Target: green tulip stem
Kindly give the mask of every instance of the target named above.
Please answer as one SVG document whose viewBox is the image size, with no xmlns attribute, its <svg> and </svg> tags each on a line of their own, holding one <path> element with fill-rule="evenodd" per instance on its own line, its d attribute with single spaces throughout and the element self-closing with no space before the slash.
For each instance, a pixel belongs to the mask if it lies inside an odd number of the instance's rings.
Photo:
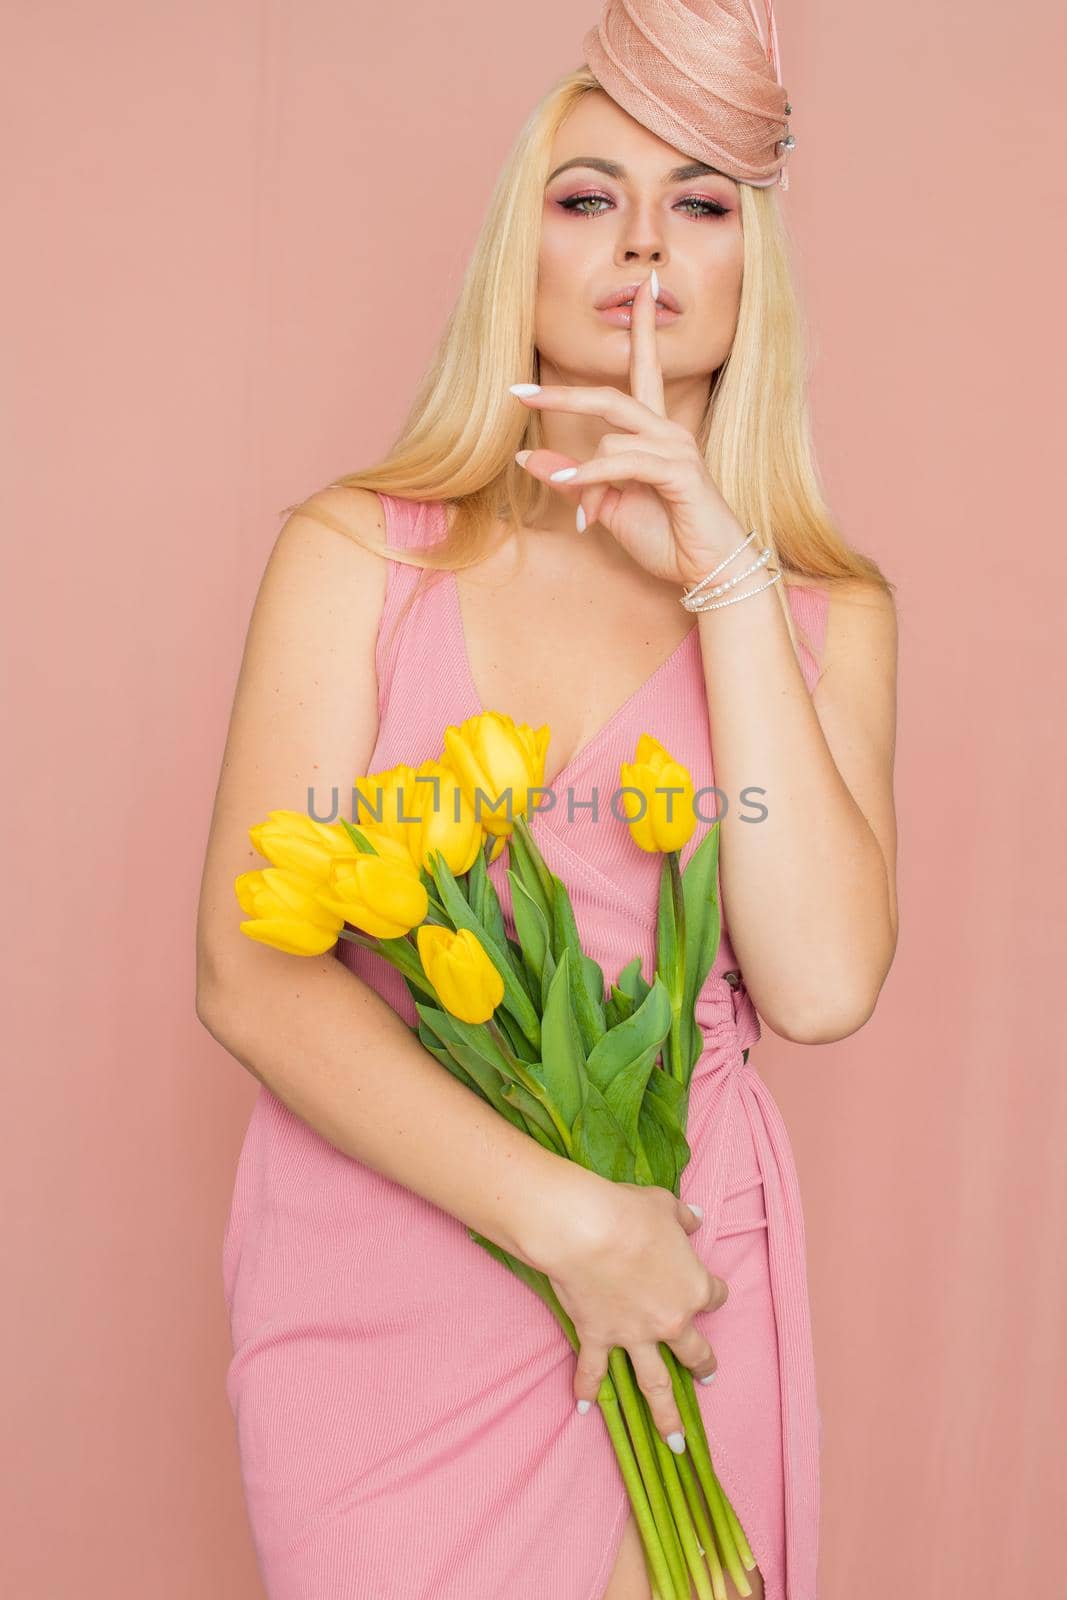
<svg viewBox="0 0 1067 1600">
<path fill-rule="evenodd" d="M 667 1495 L 663 1459 L 658 1453 L 659 1445 L 669 1458 L 674 1454 L 659 1437 L 643 1394 L 639 1391 L 625 1351 L 616 1346 L 609 1354 L 609 1365 L 630 1430 L 655 1518 L 669 1575 L 664 1585 L 666 1594 L 688 1600 L 689 1594 L 683 1547 Z M 646 1543 L 651 1566 L 653 1552 Z"/>
<path fill-rule="evenodd" d="M 680 1483 L 688 1504 L 701 1556 L 705 1557 L 710 1570 L 711 1584 L 714 1600 L 727 1600 L 726 1587 L 718 1544 L 708 1517 L 699 1481 L 690 1451 L 676 1459 Z"/>
<path fill-rule="evenodd" d="M 352 931 L 346 927 L 340 931 L 339 937 L 355 943 L 377 954 L 422 990 L 433 1003 L 439 1004 L 438 998 L 423 969 L 414 936 L 411 932 L 396 939 L 386 940 Z"/>
<path fill-rule="evenodd" d="M 682 1543 L 685 1559 L 697 1591 L 698 1600 L 715 1600 L 706 1565 L 703 1558 L 706 1552 L 699 1543 L 681 1482 L 683 1456 L 676 1456 L 657 1433 L 656 1444 L 675 1526 Z M 686 1460 L 685 1466 L 692 1473 L 692 1461 Z"/>
<path fill-rule="evenodd" d="M 727 1600 L 719 1547 L 706 1510 L 697 1469 L 695 1465 L 690 1426 L 687 1419 L 686 1425 L 687 1451 L 677 1461 L 681 1484 L 687 1501 L 698 1541 L 701 1555 L 705 1557 L 711 1570 L 711 1580 L 714 1600 Z"/>
<path fill-rule="evenodd" d="M 685 994 L 686 952 L 686 923 L 684 898 L 679 851 L 670 851 L 665 855 L 664 870 L 669 873 L 674 925 L 674 945 L 669 970 L 665 976 L 671 1002 L 671 1022 L 668 1046 L 671 1076 L 684 1085 L 688 1077 L 688 1063 L 684 1058 L 684 1040 L 682 1026 L 682 1016 Z"/>
<path fill-rule="evenodd" d="M 553 1123 L 569 1159 L 573 1142 L 570 1129 L 562 1118 L 544 1087 L 531 1073 L 527 1064 L 516 1057 L 495 1018 L 491 1016 L 484 1025 L 505 1060 L 512 1075 L 544 1108 Z"/>
<path fill-rule="evenodd" d="M 691 1371 L 681 1367 L 673 1353 L 667 1348 L 663 1352 L 681 1414 L 684 1420 L 693 1463 L 710 1511 L 721 1557 L 740 1595 L 745 1596 L 752 1592 L 745 1573 L 745 1567 L 751 1570 L 755 1562 L 746 1538 L 715 1473 L 702 1416 L 697 1403 Z"/>
<path fill-rule="evenodd" d="M 648 1453 L 643 1427 L 628 1431 L 613 1379 L 615 1357 L 620 1355 L 625 1363 L 625 1353 L 616 1347 L 609 1356 L 609 1374 L 599 1386 L 598 1403 L 610 1435 L 644 1548 L 652 1577 L 668 1600 L 680 1600 L 673 1581 L 656 1517 L 646 1489 L 663 1491 L 650 1458 L 642 1473 L 641 1452 Z"/>
</svg>

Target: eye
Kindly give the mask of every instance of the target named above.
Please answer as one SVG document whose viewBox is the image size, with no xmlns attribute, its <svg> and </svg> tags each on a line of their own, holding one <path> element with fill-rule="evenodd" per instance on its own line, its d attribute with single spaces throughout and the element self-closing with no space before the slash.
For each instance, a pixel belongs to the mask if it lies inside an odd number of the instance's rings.
<svg viewBox="0 0 1067 1600">
<path fill-rule="evenodd" d="M 707 215 L 722 216 L 728 214 L 728 208 L 713 200 L 703 197 L 691 196 L 678 203 L 682 205 L 692 204 L 708 208 L 703 211 L 695 213 L 696 215 L 709 216 Z"/>
<path fill-rule="evenodd" d="M 613 208 L 614 204 L 609 197 L 599 192 L 585 192 L 561 199 L 558 203 L 562 209 L 577 215 L 591 217 L 603 214 L 603 209 L 585 209 L 587 203 L 603 202 L 605 207 Z M 695 206 L 703 209 L 687 212 L 691 216 L 697 217 L 716 216 L 726 216 L 730 210 L 716 201 L 702 196 L 687 196 L 677 203 L 681 207 Z"/>
</svg>

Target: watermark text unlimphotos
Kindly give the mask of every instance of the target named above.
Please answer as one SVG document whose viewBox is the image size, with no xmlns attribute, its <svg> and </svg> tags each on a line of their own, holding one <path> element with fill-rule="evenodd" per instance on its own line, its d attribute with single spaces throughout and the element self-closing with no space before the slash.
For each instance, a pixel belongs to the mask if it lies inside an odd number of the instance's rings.
<svg viewBox="0 0 1067 1600">
<path fill-rule="evenodd" d="M 355 824 L 398 824 L 418 822 L 424 813 L 409 814 L 405 808 L 404 785 L 376 786 L 352 785 L 348 820 Z M 473 800 L 475 820 L 481 822 L 486 815 L 513 823 L 517 808 L 528 817 L 555 810 L 560 799 L 558 792 L 545 785 L 533 785 L 518 791 L 526 803 L 515 808 L 515 791 L 509 786 L 496 796 L 476 787 Z M 620 786 L 612 791 L 607 802 L 609 817 L 624 823 L 643 819 L 647 810 L 646 792 L 634 786 Z M 720 822 L 729 810 L 729 800 L 724 790 L 712 784 L 694 791 L 689 803 L 698 822 Z M 415 774 L 414 782 L 434 786 L 428 809 L 433 815 L 446 814 L 452 822 L 461 823 L 467 803 L 458 787 L 451 785 L 451 804 L 442 799 L 440 777 L 435 774 Z M 594 784 L 588 791 L 589 798 L 580 799 L 570 784 L 562 791 L 566 798 L 566 821 L 572 823 L 585 812 L 593 824 L 605 820 L 601 808 L 601 789 Z M 317 786 L 309 784 L 307 814 L 314 821 L 332 825 L 340 819 L 340 786 L 331 786 L 329 812 L 320 811 Z M 768 792 L 759 786 L 747 786 L 739 791 L 738 804 L 754 808 L 755 815 L 741 815 L 740 820 L 751 823 L 764 821 L 770 812 L 761 798 Z M 681 786 L 655 786 L 654 793 L 665 795 L 666 821 L 674 821 L 687 791 Z M 639 805 L 631 816 L 623 806 L 623 796 L 634 796 Z"/>
</svg>

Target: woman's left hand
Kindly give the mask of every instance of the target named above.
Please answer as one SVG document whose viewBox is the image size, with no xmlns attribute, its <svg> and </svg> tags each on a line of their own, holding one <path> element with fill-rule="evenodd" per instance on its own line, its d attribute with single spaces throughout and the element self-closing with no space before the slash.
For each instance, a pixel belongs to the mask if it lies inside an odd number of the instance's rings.
<svg viewBox="0 0 1067 1600">
<path fill-rule="evenodd" d="M 654 299 L 649 278 L 638 287 L 633 304 L 630 346 L 630 394 L 612 387 L 542 386 L 536 394 L 518 397 L 527 406 L 598 415 L 621 431 L 603 435 L 594 456 L 583 464 L 547 447 L 519 453 L 521 466 L 546 482 L 560 469 L 578 468 L 570 479 L 554 485 L 581 505 L 589 524 L 598 519 L 639 564 L 658 578 L 690 585 L 723 560 L 746 536 L 711 477 L 695 438 L 686 428 L 666 417 L 663 381 L 657 346 Z"/>
</svg>

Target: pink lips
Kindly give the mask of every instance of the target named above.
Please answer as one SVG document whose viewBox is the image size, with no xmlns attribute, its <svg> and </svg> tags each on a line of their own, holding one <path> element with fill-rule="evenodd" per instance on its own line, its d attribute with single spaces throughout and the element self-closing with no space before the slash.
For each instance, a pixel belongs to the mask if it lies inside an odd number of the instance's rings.
<svg viewBox="0 0 1067 1600">
<path fill-rule="evenodd" d="M 629 328 L 632 323 L 632 306 L 617 304 L 598 309 L 598 315 L 603 319 L 615 325 Z M 680 313 L 657 303 L 655 319 L 657 327 L 678 320 Z"/>
<path fill-rule="evenodd" d="M 618 288 L 602 297 L 597 303 L 598 313 L 606 320 L 618 326 L 629 327 L 632 321 L 632 306 L 624 303 L 634 297 L 640 285 L 633 283 Z M 656 325 L 660 326 L 677 319 L 680 314 L 680 308 L 674 295 L 661 284 L 656 310 Z"/>
<path fill-rule="evenodd" d="M 633 282 L 608 292 L 596 302 L 597 309 L 605 309 L 619 304 L 625 300 L 632 300 L 640 287 L 640 282 Z M 677 313 L 681 309 L 677 300 L 668 288 L 661 281 L 659 290 L 658 303 Z"/>
</svg>

